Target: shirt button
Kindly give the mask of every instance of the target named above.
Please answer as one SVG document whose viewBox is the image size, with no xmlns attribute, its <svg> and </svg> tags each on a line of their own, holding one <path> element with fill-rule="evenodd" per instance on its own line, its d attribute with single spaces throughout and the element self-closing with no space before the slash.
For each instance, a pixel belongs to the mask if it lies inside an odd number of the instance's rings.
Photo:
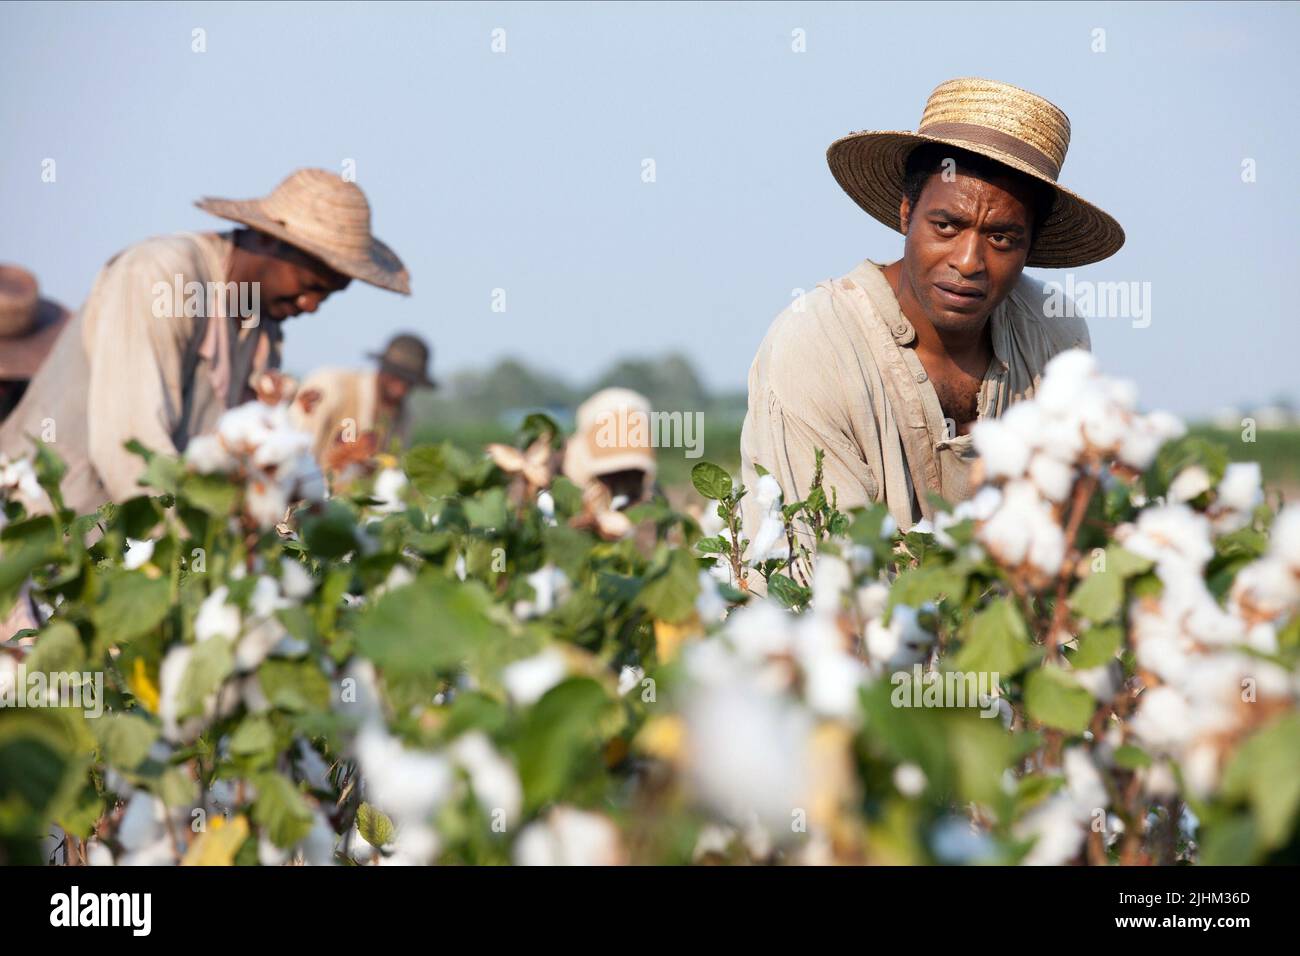
<svg viewBox="0 0 1300 956">
<path fill-rule="evenodd" d="M 906 325 L 897 325 L 894 330 L 895 334 L 899 336 L 905 335 L 908 330 Z"/>
<path fill-rule="evenodd" d="M 919 383 L 924 383 L 928 377 L 926 373 L 923 371 L 916 374 L 916 381 Z"/>
</svg>

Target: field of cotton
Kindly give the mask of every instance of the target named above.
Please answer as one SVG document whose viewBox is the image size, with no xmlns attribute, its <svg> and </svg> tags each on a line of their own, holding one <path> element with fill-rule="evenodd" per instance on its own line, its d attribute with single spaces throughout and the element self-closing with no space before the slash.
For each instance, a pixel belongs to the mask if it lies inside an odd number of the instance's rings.
<svg viewBox="0 0 1300 956">
<path fill-rule="evenodd" d="M 1266 492 L 1258 465 L 1228 461 L 1223 449 L 1166 413 L 1138 414 L 1135 388 L 1100 375 L 1090 355 L 1067 351 L 1052 362 L 1036 398 L 975 429 L 984 482 L 977 496 L 903 532 L 880 508 L 843 513 L 818 483 L 803 501 L 785 501 L 770 475 L 742 490 L 726 457 L 694 463 L 689 480 L 703 508 L 676 510 L 662 499 L 620 513 L 552 471 L 545 453 L 565 438 L 551 418 L 530 415 L 512 441 L 476 451 L 449 442 L 417 444 L 400 459 L 362 461 L 327 485 L 286 417 L 294 383 L 276 378 L 180 459 L 150 454 L 141 496 L 81 517 L 59 507 L 60 462 L 50 449 L 0 464 L 0 612 L 30 601 L 35 625 L 0 647 L 0 774 L 0 862 L 103 864 L 906 863 L 1146 864 L 1300 862 L 1300 510 Z M 738 525 L 740 495 L 755 495 L 767 517 L 750 542 Z"/>
</svg>

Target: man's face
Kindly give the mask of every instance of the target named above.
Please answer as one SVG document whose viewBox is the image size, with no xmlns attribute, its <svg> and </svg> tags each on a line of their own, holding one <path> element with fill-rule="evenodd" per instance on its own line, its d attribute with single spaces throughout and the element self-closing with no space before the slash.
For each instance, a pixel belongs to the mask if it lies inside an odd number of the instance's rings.
<svg viewBox="0 0 1300 956">
<path fill-rule="evenodd" d="M 1034 213 L 1032 192 L 1026 185 L 1011 177 L 986 180 L 957 171 L 950 182 L 936 172 L 926 183 L 913 210 L 905 197 L 901 205 L 902 226 L 906 234 L 903 262 L 903 281 L 909 288 L 911 297 L 938 331 L 958 331 L 981 326 L 993 309 L 1008 295 L 1022 273 L 1029 250 Z"/>
<path fill-rule="evenodd" d="M 390 406 L 401 406 L 409 393 L 411 385 L 408 381 L 396 375 L 381 370 L 377 377 L 377 385 L 381 403 Z"/>
<path fill-rule="evenodd" d="M 351 280 L 319 260 L 283 243 L 279 243 L 265 253 L 265 263 L 260 281 L 261 315 L 278 322 L 305 313 L 312 313 L 333 293 L 345 289 Z"/>
</svg>

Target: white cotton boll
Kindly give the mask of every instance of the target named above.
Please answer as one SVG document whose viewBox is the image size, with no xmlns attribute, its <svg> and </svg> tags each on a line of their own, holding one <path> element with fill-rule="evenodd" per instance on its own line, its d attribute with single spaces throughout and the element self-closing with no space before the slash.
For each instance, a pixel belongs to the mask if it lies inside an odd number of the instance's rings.
<svg viewBox="0 0 1300 956">
<path fill-rule="evenodd" d="M 997 419 L 986 419 L 976 422 L 971 431 L 973 445 L 983 461 L 987 478 L 1016 478 L 1022 475 L 1029 462 L 1031 448 L 1024 438 L 1004 421 Z"/>
<path fill-rule="evenodd" d="M 258 860 L 261 866 L 282 866 L 289 860 L 290 850 L 277 846 L 267 835 L 263 834 L 258 837 Z"/>
<path fill-rule="evenodd" d="M 330 790 L 329 767 L 317 751 L 304 740 L 300 739 L 297 743 L 296 751 L 298 755 L 297 767 L 300 778 L 306 782 L 313 790 Z"/>
<path fill-rule="evenodd" d="M 277 611 L 292 606 L 292 602 L 285 599 L 281 593 L 279 582 L 274 578 L 267 575 L 258 575 L 254 585 L 254 589 L 249 601 L 250 609 L 255 617 L 269 617 Z"/>
<path fill-rule="evenodd" d="M 1072 464 L 1078 460 L 1085 447 L 1081 424 L 1076 415 L 1049 415 L 1044 417 L 1035 443 L 1038 451 L 1066 464 Z"/>
<path fill-rule="evenodd" d="M 882 540 L 890 540 L 898 531 L 898 525 L 892 514 L 886 514 L 882 521 L 880 531 L 880 536 Z"/>
<path fill-rule="evenodd" d="M 337 837 L 321 811 L 318 809 L 313 812 L 314 822 L 306 837 L 302 840 L 298 848 L 301 853 L 305 865 L 314 866 L 330 866 L 335 864 L 334 853 Z"/>
<path fill-rule="evenodd" d="M 1059 866 L 1068 862 L 1078 855 L 1083 846 L 1087 831 L 1085 825 L 1078 819 L 1072 802 L 1067 795 L 1058 793 L 1032 809 L 1026 816 L 1013 827 L 1013 832 L 1018 839 L 1025 840 L 1035 837 L 1035 843 L 1023 860 L 1023 865 L 1033 866 L 1038 865 Z"/>
<path fill-rule="evenodd" d="M 924 771 L 917 765 L 913 763 L 904 763 L 897 766 L 894 771 L 892 777 L 895 786 L 905 797 L 918 797 L 923 793 L 928 782 Z"/>
<path fill-rule="evenodd" d="M 1177 690 L 1168 686 L 1160 686 L 1145 691 L 1139 698 L 1138 709 L 1130 724 L 1131 731 L 1150 747 L 1160 752 L 1169 752 L 1180 747 L 1190 739 L 1194 724 L 1194 713 L 1186 698 Z"/>
<path fill-rule="evenodd" d="M 1219 504 L 1240 512 L 1250 512 L 1263 501 L 1260 464 L 1256 462 L 1235 462 L 1227 465 L 1224 475 L 1217 488 L 1217 500 Z"/>
<path fill-rule="evenodd" d="M 1126 432 L 1118 453 L 1120 461 L 1138 471 L 1145 471 L 1154 460 L 1160 448 L 1167 442 L 1185 434 L 1186 428 L 1182 421 L 1172 414 L 1160 410 L 1146 415 L 1135 417 Z"/>
<path fill-rule="evenodd" d="M 160 694 L 159 715 L 163 724 L 163 737 L 170 742 L 189 742 L 196 738 L 201 730 L 203 721 L 198 717 L 189 717 L 181 724 L 179 713 L 179 689 L 193 653 L 193 646 L 179 645 L 169 650 L 160 664 L 159 685 Z"/>
<path fill-rule="evenodd" d="M 402 497 L 408 483 L 407 477 L 401 469 L 387 468 L 380 471 L 375 480 L 371 497 L 379 500 L 379 504 L 372 506 L 377 511 L 385 513 L 401 512 L 405 507 Z M 553 501 L 551 511 L 553 517 Z"/>
<path fill-rule="evenodd" d="M 852 573 L 847 563 L 834 555 L 822 554 L 818 559 L 814 568 L 812 589 L 813 595 L 813 609 L 815 613 L 829 614 L 833 615 L 840 610 L 843 597 L 852 587 Z"/>
<path fill-rule="evenodd" d="M 1074 470 L 1067 464 L 1040 451 L 1034 454 L 1030 461 L 1028 475 L 1033 484 L 1045 498 L 1058 503 L 1065 501 L 1069 495 L 1074 482 Z"/>
<path fill-rule="evenodd" d="M 85 846 L 87 865 L 92 866 L 114 866 L 114 860 L 112 852 L 103 842 L 92 838 L 86 842 Z"/>
<path fill-rule="evenodd" d="M 1002 502 L 1002 491 L 996 487 L 985 485 L 972 498 L 959 503 L 953 510 L 953 517 L 959 521 L 970 519 L 977 521 L 985 521 L 993 515 Z"/>
<path fill-rule="evenodd" d="M 248 483 L 245 499 L 245 509 L 249 517 L 261 528 L 271 528 L 282 520 L 290 502 L 288 491 L 277 481 L 264 475 L 259 475 Z"/>
<path fill-rule="evenodd" d="M 1122 678 L 1122 668 L 1116 660 L 1097 667 L 1075 671 L 1074 675 L 1080 685 L 1099 701 L 1110 701 L 1120 689 Z"/>
<path fill-rule="evenodd" d="M 772 513 L 780 508 L 783 496 L 782 490 L 777 480 L 770 474 L 760 476 L 755 493 L 755 498 L 761 513 L 765 515 Z"/>
<path fill-rule="evenodd" d="M 244 706 L 251 714 L 258 714 L 265 713 L 272 708 L 256 673 L 245 676 L 239 683 L 239 692 Z"/>
<path fill-rule="evenodd" d="M 889 626 L 884 625 L 879 618 L 868 622 L 864 638 L 867 654 L 872 663 L 878 665 L 885 671 L 906 670 L 926 659 L 936 637 L 920 626 L 918 612 L 914 609 L 900 604 L 893 609 Z"/>
<path fill-rule="evenodd" d="M 348 854 L 355 862 L 362 864 L 369 863 L 380 851 L 366 840 L 355 824 L 350 835 Z"/>
<path fill-rule="evenodd" d="M 132 851 L 140 850 L 158 841 L 166 836 L 166 807 L 161 800 L 149 793 L 141 791 L 136 793 L 128 802 L 117 830 L 117 838 L 125 850 Z"/>
<path fill-rule="evenodd" d="M 731 645 L 742 659 L 755 661 L 790 653 L 794 635 L 792 618 L 784 609 L 769 600 L 751 603 L 735 611 L 728 619 L 725 633 Z"/>
<path fill-rule="evenodd" d="M 910 529 L 910 533 L 920 533 L 932 535 L 935 533 L 935 527 L 933 522 L 928 518 L 923 518 L 914 523 Z"/>
<path fill-rule="evenodd" d="M 1220 765 L 1218 749 L 1210 742 L 1200 742 L 1190 747 L 1180 763 L 1183 778 L 1191 795 L 1200 800 L 1205 800 L 1212 796 L 1218 786 Z"/>
<path fill-rule="evenodd" d="M 184 452 L 185 462 L 199 474 L 229 473 L 236 467 L 237 461 L 225 448 L 220 438 L 215 434 L 199 435 L 190 440 Z"/>
<path fill-rule="evenodd" d="M 1055 524 L 1049 511 L 1031 482 L 1020 480 L 1007 483 L 1001 504 L 993 516 L 979 528 L 978 537 L 1000 562 L 1011 567 L 1020 566 L 1028 557 L 1035 533 L 1043 527 L 1044 522 Z M 1046 558 L 1051 554 L 1044 554 L 1039 556 Z"/>
<path fill-rule="evenodd" d="M 286 558 L 281 560 L 281 575 L 280 586 L 285 597 L 293 601 L 301 601 L 311 596 L 315 589 L 315 580 L 301 562 Z"/>
<path fill-rule="evenodd" d="M 710 855 L 726 856 L 728 848 L 737 836 L 736 830 L 732 827 L 709 823 L 700 828 L 692 854 L 692 862 L 698 863 L 704 858 Z"/>
<path fill-rule="evenodd" d="M 857 608 L 863 619 L 868 621 L 880 618 L 884 614 L 889 595 L 889 586 L 878 580 L 867 584 L 857 590 L 855 597 Z"/>
<path fill-rule="evenodd" d="M 729 569 L 724 568 L 727 577 L 721 582 L 708 571 L 701 570 L 698 574 L 699 592 L 695 603 L 696 611 L 703 623 L 708 624 L 723 620 L 726 615 L 728 603 L 719 592 L 718 583 L 729 582 Z"/>
<path fill-rule="evenodd" d="M 546 490 L 542 490 L 537 493 L 536 505 L 544 520 L 549 524 L 553 524 L 555 520 L 555 502 L 551 493 Z"/>
<path fill-rule="evenodd" d="M 859 711 L 859 690 L 868 676 L 864 664 L 844 650 L 844 637 L 832 619 L 820 618 L 814 615 L 799 620 L 796 635 L 796 654 L 804 675 L 804 697 L 808 705 L 819 715 L 853 722 Z"/>
<path fill-rule="evenodd" d="M 741 825 L 754 816 L 774 833 L 789 833 L 792 809 L 807 805 L 810 764 L 809 744 L 814 723 L 808 713 L 780 696 L 764 692 L 750 685 L 736 683 L 697 690 L 687 699 L 684 710 L 687 729 L 689 778 L 693 791 L 723 819 Z"/>
<path fill-rule="evenodd" d="M 493 747 L 487 735 L 480 731 L 470 731 L 456 739 L 448 750 L 452 759 L 468 773 L 472 790 L 484 812 L 490 816 L 500 811 L 508 829 L 516 823 L 522 810 L 523 796 L 522 786 L 514 766 Z"/>
<path fill-rule="evenodd" d="M 624 855 L 618 830 L 607 817 L 566 806 L 556 806 L 543 819 L 528 825 L 515 843 L 514 862 L 522 866 L 609 866 L 624 863 Z"/>
<path fill-rule="evenodd" d="M 1128 417 L 1111 402 L 1103 390 L 1099 388 L 1089 388 L 1083 393 L 1078 409 L 1078 414 L 1086 441 L 1094 449 L 1105 452 L 1117 449 L 1122 441 L 1128 429 L 1129 423 Z"/>
<path fill-rule="evenodd" d="M 1280 512 L 1272 527 L 1269 554 L 1278 558 L 1294 569 L 1300 570 L 1300 506 L 1290 504 Z"/>
<path fill-rule="evenodd" d="M 464 555 L 458 555 L 454 567 L 454 571 L 460 581 L 465 581 L 467 572 L 467 566 Z"/>
<path fill-rule="evenodd" d="M 1230 592 L 1230 604 L 1239 615 L 1261 616 L 1268 619 L 1275 619 L 1300 603 L 1300 575 L 1283 561 L 1273 557 L 1265 557 L 1246 566 L 1237 574 Z"/>
<path fill-rule="evenodd" d="M 1208 472 L 1202 467 L 1198 465 L 1193 465 L 1182 469 L 1170 484 L 1167 494 L 1168 500 L 1174 503 L 1191 501 L 1212 488 L 1212 481 Z"/>
<path fill-rule="evenodd" d="M 241 614 L 236 606 L 226 603 L 229 592 L 227 586 L 221 584 L 201 604 L 194 623 L 195 637 L 197 641 L 204 641 L 216 635 L 234 640 L 241 632 Z"/>
<path fill-rule="evenodd" d="M 1279 651 L 1276 626 L 1267 622 L 1261 622 L 1250 628 L 1245 637 L 1245 645 L 1261 654 L 1274 655 Z"/>
<path fill-rule="evenodd" d="M 1032 540 L 1026 558 L 1029 564 L 1047 576 L 1054 577 L 1059 571 L 1065 556 L 1066 546 L 1064 532 L 1048 512 L 1040 510 L 1035 516 L 1032 528 Z"/>
<path fill-rule="evenodd" d="M 358 734 L 355 745 L 368 799 L 396 820 L 403 822 L 423 820 L 449 796 L 454 779 L 450 763 L 440 755 L 409 750 L 377 724 L 369 724 Z"/>
<path fill-rule="evenodd" d="M 307 434 L 291 430 L 277 429 L 263 437 L 251 459 L 256 468 L 269 470 L 296 462 L 301 455 L 310 451 L 311 439 Z"/>
<path fill-rule="evenodd" d="M 441 847 L 441 842 L 436 831 L 430 826 L 423 823 L 410 822 L 403 824 L 397 824 L 392 854 L 380 859 L 379 866 L 419 866 L 428 865 L 434 862 Z"/>
<path fill-rule="evenodd" d="M 566 677 L 568 668 L 564 655 L 558 649 L 548 648 L 533 656 L 512 662 L 501 670 L 501 678 L 510 699 L 516 706 L 523 707 L 532 705 Z"/>
<path fill-rule="evenodd" d="M 1145 768 L 1141 768 L 1136 772 L 1142 782 L 1143 792 L 1150 798 L 1154 800 L 1166 800 L 1178 795 L 1178 783 L 1171 764 L 1166 760 L 1160 760 Z"/>
<path fill-rule="evenodd" d="M 1097 374 L 1096 359 L 1088 352 L 1081 349 L 1069 349 L 1054 356 L 1045 367 L 1043 376 L 1035 392 L 1034 399 L 1043 410 L 1051 414 L 1070 412 L 1086 384 Z"/>
<path fill-rule="evenodd" d="M 255 623 L 238 642 L 235 650 L 234 661 L 236 670 L 242 673 L 256 670 L 267 657 L 288 637 L 288 633 L 282 624 L 274 618 L 268 618 Z"/>
<path fill-rule="evenodd" d="M 624 665 L 621 669 L 618 678 L 617 692 L 619 696 L 624 696 L 632 690 L 639 686 L 644 676 L 643 668 Z"/>
<path fill-rule="evenodd" d="M 755 565 L 770 559 L 786 559 L 789 555 L 789 544 L 786 538 L 786 531 L 784 523 L 780 517 L 769 515 L 763 519 L 756 534 L 749 547 L 748 561 Z"/>
<path fill-rule="evenodd" d="M 139 568 L 150 561 L 154 552 L 155 542 L 151 540 L 138 541 L 127 537 L 127 551 L 123 559 L 123 567 L 128 570 L 134 570 Z"/>
<path fill-rule="evenodd" d="M 1084 747 L 1069 747 L 1063 752 L 1062 763 L 1066 778 L 1065 790 L 1075 809 L 1077 818 L 1081 820 L 1088 820 L 1096 809 L 1108 807 L 1110 801 L 1103 781 L 1095 763 Z"/>
<path fill-rule="evenodd" d="M 1119 533 L 1121 542 L 1126 549 L 1140 556 L 1159 563 L 1182 563 L 1198 571 L 1213 557 L 1214 549 L 1210 539 L 1210 527 L 1207 519 L 1183 504 L 1170 504 L 1146 509 L 1140 514 L 1136 526 L 1123 528 Z"/>
</svg>

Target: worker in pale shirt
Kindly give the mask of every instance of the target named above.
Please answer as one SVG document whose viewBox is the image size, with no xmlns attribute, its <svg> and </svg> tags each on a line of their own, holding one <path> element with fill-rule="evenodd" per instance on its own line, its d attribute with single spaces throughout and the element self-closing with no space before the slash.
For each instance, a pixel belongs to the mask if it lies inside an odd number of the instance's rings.
<svg viewBox="0 0 1300 956">
<path fill-rule="evenodd" d="M 412 334 L 399 334 L 390 340 L 383 352 L 368 355 L 377 362 L 376 367 L 366 370 L 331 368 L 317 370 L 302 382 L 291 412 L 295 426 L 312 436 L 313 452 L 323 471 L 337 474 L 347 465 L 386 450 L 394 438 L 404 441 L 407 423 L 407 401 L 412 389 L 437 387 L 429 374 L 430 348 L 420 337 Z"/>
</svg>

